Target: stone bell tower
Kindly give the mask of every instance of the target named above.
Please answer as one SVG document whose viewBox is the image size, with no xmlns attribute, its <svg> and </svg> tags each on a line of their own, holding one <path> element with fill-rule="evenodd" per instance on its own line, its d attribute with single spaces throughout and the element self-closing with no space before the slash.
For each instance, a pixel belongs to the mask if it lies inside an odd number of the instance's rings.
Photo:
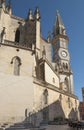
<svg viewBox="0 0 84 130">
<path fill-rule="evenodd" d="M 70 65 L 70 57 L 68 49 L 68 40 L 69 42 L 68 36 L 67 36 L 65 27 L 61 19 L 59 12 L 57 11 L 56 19 L 53 30 L 53 38 L 52 42 L 53 46 L 53 51 L 54 53 L 53 60 L 56 64 L 55 66 L 55 70 L 59 73 L 60 79 L 60 89 L 62 89 L 67 92 L 69 93 L 73 93 L 73 76 L 72 71 Z"/>
</svg>

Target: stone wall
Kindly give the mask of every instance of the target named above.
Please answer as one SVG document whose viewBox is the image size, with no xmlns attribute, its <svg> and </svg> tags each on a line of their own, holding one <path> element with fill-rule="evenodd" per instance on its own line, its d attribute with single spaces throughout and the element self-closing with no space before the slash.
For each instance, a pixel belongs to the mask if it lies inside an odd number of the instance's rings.
<svg viewBox="0 0 84 130">
<path fill-rule="evenodd" d="M 32 75 L 33 73 L 33 56 L 31 55 L 31 51 L 20 49 L 17 52 L 17 48 L 6 46 L 2 45 L 0 48 L 0 82 L 0 121 L 13 121 L 11 122 L 18 120 L 20 121 L 21 120 L 25 117 L 25 110 L 27 107 L 28 111 L 29 111 L 33 109 L 33 104 L 34 92 Z M 13 62 L 11 65 L 11 61 L 13 57 L 14 57 L 17 56 L 21 59 L 20 74 L 21 75 L 14 75 L 14 67 Z"/>
<path fill-rule="evenodd" d="M 12 15 L 10 15 L 5 12 L 4 11 L 1 7 L 0 11 L 1 9 L 1 13 L 0 16 L 1 14 L 0 19 L 0 35 L 1 37 L 1 33 L 3 29 L 4 26 L 5 28 L 5 32 L 4 36 L 5 34 L 4 39 L 11 41 L 15 41 L 15 35 L 17 28 L 20 28 L 20 24 L 21 22 L 23 27 L 25 22 L 24 23 L 24 19 L 17 17 L 16 17 Z M 23 42 L 23 38 L 19 41 L 22 42 Z M 21 32 L 22 37 L 23 35 L 23 33 Z"/>
<path fill-rule="evenodd" d="M 74 119 L 80 119 L 79 112 L 79 102 L 77 97 L 71 94 L 71 95 L 63 91 L 55 90 L 53 88 L 49 88 L 49 86 L 37 83 L 36 82 L 34 89 L 35 94 L 34 97 L 35 97 L 34 100 L 34 104 L 35 112 L 37 112 L 37 120 L 40 119 L 38 120 L 43 121 L 43 111 L 45 111 L 46 109 L 48 116 L 47 114 L 48 120 L 52 120 L 51 121 L 55 119 L 53 118 L 60 117 Z M 46 104 L 44 104 L 44 101 L 43 94 L 45 90 L 46 88 L 48 91 L 48 103 Z"/>
<path fill-rule="evenodd" d="M 46 62 L 45 65 L 45 81 L 49 83 L 50 84 L 54 85 L 54 86 L 59 88 L 59 78 L 56 74 L 49 66 Z"/>
</svg>

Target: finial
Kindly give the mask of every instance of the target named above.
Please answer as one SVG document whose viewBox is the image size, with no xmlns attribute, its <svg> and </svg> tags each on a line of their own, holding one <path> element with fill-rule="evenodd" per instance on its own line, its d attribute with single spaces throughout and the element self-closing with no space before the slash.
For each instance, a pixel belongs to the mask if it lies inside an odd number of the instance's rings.
<svg viewBox="0 0 84 130">
<path fill-rule="evenodd" d="M 46 57 L 46 53 L 45 46 L 43 46 L 42 55 L 42 57 Z"/>
<path fill-rule="evenodd" d="M 32 10 L 30 8 L 28 14 L 28 19 L 30 20 L 34 19 L 33 18 Z"/>
<path fill-rule="evenodd" d="M 57 9 L 56 14 L 59 14 L 59 11 Z"/>
<path fill-rule="evenodd" d="M 8 3 L 7 10 L 11 16 L 12 12 L 11 0 L 8 0 Z"/>
<path fill-rule="evenodd" d="M 6 0 L 1 0 L 1 5 L 5 11 L 6 5 Z"/>
<path fill-rule="evenodd" d="M 39 20 L 40 18 L 40 14 L 39 9 L 40 8 L 36 7 L 34 14 L 35 19 Z"/>
<path fill-rule="evenodd" d="M 47 40 L 49 44 L 51 40 L 51 35 L 49 30 Z"/>
</svg>

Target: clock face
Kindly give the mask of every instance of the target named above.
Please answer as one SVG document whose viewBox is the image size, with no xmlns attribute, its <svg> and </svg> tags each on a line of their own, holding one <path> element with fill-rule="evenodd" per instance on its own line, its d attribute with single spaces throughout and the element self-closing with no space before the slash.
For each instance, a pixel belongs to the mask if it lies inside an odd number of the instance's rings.
<svg viewBox="0 0 84 130">
<path fill-rule="evenodd" d="M 64 58 L 65 57 L 67 56 L 67 53 L 64 51 L 62 51 L 61 54 Z"/>
</svg>

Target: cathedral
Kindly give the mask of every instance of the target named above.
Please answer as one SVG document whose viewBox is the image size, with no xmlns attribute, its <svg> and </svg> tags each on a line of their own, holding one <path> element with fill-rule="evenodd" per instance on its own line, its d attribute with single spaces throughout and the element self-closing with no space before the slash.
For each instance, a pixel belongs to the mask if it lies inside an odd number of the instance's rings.
<svg viewBox="0 0 84 130">
<path fill-rule="evenodd" d="M 30 121 L 42 122 L 53 121 L 56 117 L 61 117 L 69 119 L 75 119 L 75 120 L 79 119 L 79 102 L 78 98 L 74 93 L 73 78 L 73 74 L 70 63 L 70 55 L 68 49 L 68 43 L 69 39 L 67 35 L 65 27 L 58 11 L 56 15 L 56 20 L 53 26 L 53 32 L 52 37 L 49 32 L 47 39 L 43 38 L 40 27 L 41 27 L 40 18 L 40 13 L 38 8 L 35 9 L 34 14 L 31 9 L 30 9 L 26 18 L 21 18 L 12 14 L 12 10 L 11 1 L 9 0 L 7 5 L 5 0 L 0 0 L 0 122 L 14 122 L 21 121 L 25 119 L 30 117 Z"/>
</svg>

